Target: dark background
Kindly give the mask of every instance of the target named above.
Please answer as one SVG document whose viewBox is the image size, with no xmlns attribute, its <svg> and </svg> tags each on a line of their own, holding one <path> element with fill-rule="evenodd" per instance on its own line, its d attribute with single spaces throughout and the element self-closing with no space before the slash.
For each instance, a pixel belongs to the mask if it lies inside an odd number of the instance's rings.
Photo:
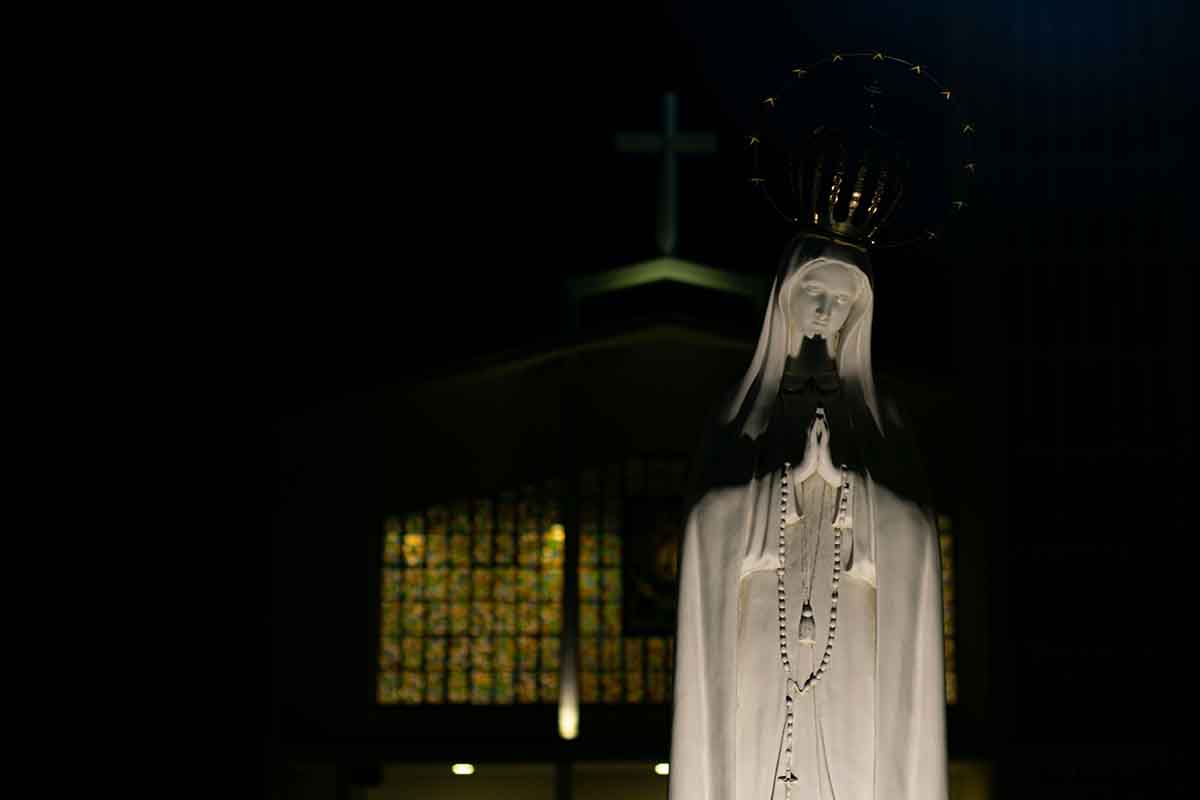
<svg viewBox="0 0 1200 800">
<path fill-rule="evenodd" d="M 613 153 L 614 132 L 657 129 L 662 91 L 680 93 L 682 129 L 717 132 L 719 155 L 683 160 L 679 256 L 719 268 L 770 274 L 787 233 L 747 191 L 741 147 L 756 102 L 788 69 L 836 50 L 883 50 L 922 63 L 961 94 L 977 122 L 979 171 L 973 212 L 942 245 L 877 256 L 876 364 L 927 374 L 953 386 L 960 405 L 945 420 L 975 441 L 978 502 L 1002 528 L 989 545 L 991 718 L 985 721 L 1000 797 L 1140 797 L 1177 786 L 1183 743 L 1176 731 L 1182 573 L 1171 565 L 1174 543 L 1185 537 L 1186 475 L 1191 456 L 1192 268 L 1189 109 L 1195 103 L 1181 3 L 909 3 L 892 10 L 774 1 L 715 4 L 620 2 L 518 9 L 508 7 L 407 9 L 390 18 L 296 12 L 272 25 L 229 128 L 243 144 L 246 186 L 231 200 L 254 239 L 257 266 L 236 298 L 244 323 L 238 381 L 279 469 L 269 547 L 261 710 L 268 736 L 268 775 L 297 733 L 328 743 L 352 736 L 364 716 L 359 541 L 330 531 L 369 527 L 384 460 L 349 409 L 372 393 L 482 359 L 551 347 L 562 340 L 562 278 L 652 258 L 656 161 Z M 281 433 L 300 415 L 323 420 L 303 442 Z"/>
</svg>

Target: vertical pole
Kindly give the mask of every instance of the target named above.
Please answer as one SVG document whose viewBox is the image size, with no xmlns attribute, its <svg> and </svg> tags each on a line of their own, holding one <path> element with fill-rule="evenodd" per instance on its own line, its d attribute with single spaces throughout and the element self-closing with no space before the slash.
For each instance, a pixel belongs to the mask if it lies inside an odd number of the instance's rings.
<svg viewBox="0 0 1200 800">
<path fill-rule="evenodd" d="M 559 733 L 565 740 L 556 767 L 556 800 L 570 800 L 573 796 L 572 773 L 572 743 L 581 728 L 580 691 L 577 666 L 579 599 L 578 585 L 579 533 L 577 502 L 579 487 L 577 405 L 575 378 L 576 362 L 571 359 L 564 363 L 560 387 L 560 438 L 561 448 L 559 462 L 562 473 L 563 496 L 560 501 L 565 538 L 564 545 L 563 606 L 560 661 Z"/>
<path fill-rule="evenodd" d="M 560 759 L 556 764 L 556 775 L 555 800 L 572 800 L 573 795 L 572 774 L 572 762 L 568 759 Z"/>
<path fill-rule="evenodd" d="M 677 126 L 677 96 L 673 93 L 668 93 L 664 96 L 663 107 L 663 144 L 661 168 L 661 182 L 659 198 L 658 242 L 662 256 L 669 256 L 673 254 L 676 244 L 676 225 L 678 194 L 676 153 L 674 149 Z"/>
</svg>

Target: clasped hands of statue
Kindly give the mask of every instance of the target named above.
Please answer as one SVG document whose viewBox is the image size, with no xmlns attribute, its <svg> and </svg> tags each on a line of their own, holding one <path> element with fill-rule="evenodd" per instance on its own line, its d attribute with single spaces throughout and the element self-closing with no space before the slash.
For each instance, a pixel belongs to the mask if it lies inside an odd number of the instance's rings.
<svg viewBox="0 0 1200 800">
<path fill-rule="evenodd" d="M 830 434 L 830 446 L 837 466 L 858 461 L 851 446 L 852 432 L 836 361 L 830 356 L 825 339 L 819 336 L 803 338 L 799 354 L 787 360 L 772 425 L 778 433 L 772 438 L 778 449 L 771 455 L 774 462 L 802 463 L 808 443 L 810 430 L 819 411 L 823 410 L 825 422 Z"/>
</svg>

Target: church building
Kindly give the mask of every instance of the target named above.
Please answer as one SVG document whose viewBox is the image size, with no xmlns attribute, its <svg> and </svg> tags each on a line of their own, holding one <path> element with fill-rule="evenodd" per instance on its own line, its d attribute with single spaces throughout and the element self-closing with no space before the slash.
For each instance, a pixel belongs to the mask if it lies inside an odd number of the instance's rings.
<svg viewBox="0 0 1200 800">
<path fill-rule="evenodd" d="M 449 367 L 402 383 L 343 400 L 336 413 L 301 414 L 280 424 L 286 462 L 300 493 L 319 490 L 321 477 L 341 484 L 337 503 L 306 495 L 285 509 L 277 549 L 277 603 L 293 608 L 277 657 L 281 736 L 282 797 L 375 800 L 462 798 L 665 798 L 669 770 L 677 566 L 691 469 L 711 414 L 749 362 L 771 282 L 770 270 L 735 271 L 677 256 L 675 166 L 660 173 L 658 255 L 611 269 L 564 277 L 554 344 Z M 987 712 L 983 526 L 972 512 L 970 476 L 949 466 L 959 445 L 938 421 L 954 403 L 948 382 L 885 358 L 875 361 L 880 393 L 896 399 L 925 454 L 940 537 L 951 793 L 954 800 L 991 798 L 989 752 L 979 724 Z M 672 165 L 670 122 L 662 135 L 618 138 L 622 151 L 656 150 Z M 340 631 L 327 648 L 310 631 Z M 691 138 L 679 148 L 703 153 L 704 138 Z M 357 461 L 349 475 L 338 469 L 342 458 Z M 337 570 L 346 580 L 328 580 L 324 570 Z"/>
</svg>

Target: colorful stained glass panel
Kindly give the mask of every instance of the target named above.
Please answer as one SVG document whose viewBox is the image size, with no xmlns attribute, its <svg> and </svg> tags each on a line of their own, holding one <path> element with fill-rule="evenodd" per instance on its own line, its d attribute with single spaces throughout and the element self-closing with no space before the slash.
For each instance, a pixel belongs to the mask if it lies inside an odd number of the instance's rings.
<svg viewBox="0 0 1200 800">
<path fill-rule="evenodd" d="M 471 661 L 472 670 L 481 671 L 490 671 L 493 667 L 494 644 L 492 639 L 488 638 L 477 639 L 472 642 Z"/>
<path fill-rule="evenodd" d="M 425 570 L 425 598 L 428 600 L 446 600 L 448 596 L 448 572 L 443 568 Z"/>
<path fill-rule="evenodd" d="M 635 672 L 639 673 L 643 671 L 643 662 L 644 640 L 636 637 L 628 637 L 624 639 L 624 651 L 625 667 L 627 671 Z"/>
<path fill-rule="evenodd" d="M 557 605 L 543 604 L 540 606 L 541 616 L 541 631 L 544 636 L 556 636 L 561 633 L 562 621 L 562 608 Z"/>
<path fill-rule="evenodd" d="M 384 553 L 384 564 L 399 565 L 403 560 L 403 536 L 402 523 L 399 518 L 388 518 L 385 522 Z"/>
<path fill-rule="evenodd" d="M 516 571 L 511 568 L 497 568 L 494 573 L 493 599 L 500 603 L 511 603 L 516 602 Z"/>
<path fill-rule="evenodd" d="M 646 640 L 646 648 L 648 667 L 649 671 L 663 671 L 666 667 L 666 654 L 665 639 L 658 637 L 651 637 Z"/>
<path fill-rule="evenodd" d="M 604 565 L 615 566 L 619 566 L 621 562 L 621 542 L 618 534 L 606 532 L 602 536 L 601 545 L 602 549 L 601 556 L 601 560 Z"/>
<path fill-rule="evenodd" d="M 635 703 L 640 703 L 645 701 L 643 676 L 641 672 L 626 672 L 625 679 L 626 702 Z"/>
<path fill-rule="evenodd" d="M 448 694 L 448 700 L 452 703 L 465 703 L 469 700 L 468 681 L 468 677 L 466 671 L 452 671 L 449 673 Z"/>
<path fill-rule="evenodd" d="M 581 534 L 580 541 L 580 556 L 579 561 L 581 566 L 588 567 L 593 567 L 599 562 L 599 537 L 594 533 Z"/>
<path fill-rule="evenodd" d="M 663 703 L 667 701 L 666 681 L 666 677 L 665 673 L 659 672 L 650 672 L 647 676 L 647 698 L 650 702 L 657 703 Z"/>
<path fill-rule="evenodd" d="M 517 602 L 524 604 L 531 604 L 537 601 L 538 581 L 538 574 L 536 570 L 525 569 L 517 570 L 517 579 L 516 596 Z"/>
<path fill-rule="evenodd" d="M 383 637 L 390 638 L 398 637 L 401 632 L 401 605 L 398 603 L 384 603 L 381 607 L 381 630 Z"/>
<path fill-rule="evenodd" d="M 622 593 L 621 571 L 618 569 L 602 569 L 600 574 L 602 595 L 605 603 L 617 604 L 621 603 Z"/>
<path fill-rule="evenodd" d="M 416 567 L 422 565 L 424 561 L 425 551 L 425 535 L 420 533 L 406 533 L 404 537 L 403 549 L 404 555 L 404 560 L 407 566 L 412 567 Z"/>
<path fill-rule="evenodd" d="M 516 669 L 516 643 L 514 639 L 510 637 L 499 637 L 496 639 L 495 654 L 495 667 L 498 672 L 511 672 Z"/>
<path fill-rule="evenodd" d="M 556 605 L 561 602 L 563 587 L 563 572 L 558 569 L 546 569 L 541 575 L 541 591 L 540 602 L 547 604 Z"/>
<path fill-rule="evenodd" d="M 494 554 L 495 562 L 500 565 L 510 565 L 514 563 L 515 559 L 515 540 L 511 531 L 502 531 L 494 535 Z"/>
<path fill-rule="evenodd" d="M 449 605 L 444 602 L 434 602 L 428 604 L 428 621 L 427 634 L 433 636 L 443 636 L 450 632 L 449 617 Z"/>
<path fill-rule="evenodd" d="M 537 673 L 527 672 L 521 672 L 516 675 L 516 695 L 518 702 L 525 703 L 533 703 L 538 701 L 538 692 Z"/>
<path fill-rule="evenodd" d="M 450 560 L 452 565 L 460 567 L 470 565 L 470 536 L 464 533 L 459 533 L 450 535 Z"/>
<path fill-rule="evenodd" d="M 471 674 L 471 702 L 474 704 L 491 704 L 493 691 L 494 679 L 493 673 L 489 671 L 473 671 Z"/>
<path fill-rule="evenodd" d="M 392 568 L 383 568 L 381 591 L 383 602 L 393 602 L 397 603 L 401 601 L 403 595 L 404 571 L 400 569 Z"/>
<path fill-rule="evenodd" d="M 389 672 L 398 670 L 401 662 L 401 649 L 400 642 L 394 639 L 385 639 L 382 643 L 380 654 L 379 668 L 383 672 Z"/>
<path fill-rule="evenodd" d="M 510 704 L 514 702 L 515 698 L 515 682 L 512 672 L 505 672 L 501 671 L 496 673 L 495 690 L 495 702 L 498 704 Z"/>
<path fill-rule="evenodd" d="M 424 586 L 425 578 L 424 571 L 420 569 L 409 569 L 405 571 L 403 593 L 401 599 L 405 602 L 409 602 L 420 601 L 424 599 Z"/>
<path fill-rule="evenodd" d="M 402 680 L 400 690 L 400 702 L 407 704 L 419 704 L 423 700 L 425 681 L 425 675 L 421 672 L 405 671 L 402 675 Z"/>
<path fill-rule="evenodd" d="M 600 697 L 599 684 L 599 677 L 597 673 L 593 672 L 582 672 L 580 675 L 580 686 L 581 702 L 588 703 L 594 703 L 599 702 Z"/>
<path fill-rule="evenodd" d="M 559 674 L 556 672 L 543 672 L 539 673 L 540 679 L 541 701 L 545 703 L 552 703 L 558 701 Z"/>
<path fill-rule="evenodd" d="M 493 557 L 493 545 L 494 541 L 492 532 L 489 528 L 488 530 L 477 530 L 474 534 L 473 538 L 472 555 L 474 563 L 482 565 L 491 565 Z"/>
<path fill-rule="evenodd" d="M 444 532 L 432 532 L 426 535 L 426 546 L 425 561 L 427 567 L 444 567 L 448 559 L 448 546 L 446 536 Z"/>
<path fill-rule="evenodd" d="M 531 672 L 535 670 L 537 666 L 538 644 L 537 646 L 538 639 L 533 637 L 520 637 L 517 641 L 518 667 L 519 671 L 526 671 Z"/>
<path fill-rule="evenodd" d="M 399 702 L 399 691 L 401 680 L 399 673 L 388 673 L 379 675 L 379 680 L 378 701 L 382 704 L 393 704 Z"/>
<path fill-rule="evenodd" d="M 539 563 L 540 549 L 540 535 L 535 531 L 527 531 L 519 534 L 518 557 L 519 564 L 523 566 L 535 566 Z"/>
<path fill-rule="evenodd" d="M 580 615 L 580 632 L 582 636 L 589 637 L 594 636 L 599 632 L 600 622 L 600 611 L 599 607 L 592 605 L 581 605 L 579 609 Z"/>
<path fill-rule="evenodd" d="M 517 617 L 517 633 L 530 636 L 536 636 L 540 631 L 539 608 L 535 603 L 523 603 L 516 605 Z"/>
<path fill-rule="evenodd" d="M 445 701 L 446 683 L 446 673 L 441 670 L 427 670 L 426 675 L 426 680 L 425 703 L 441 703 Z"/>
<path fill-rule="evenodd" d="M 402 647 L 403 667 L 407 670 L 420 670 L 422 666 L 423 642 L 422 638 L 412 637 L 407 637 L 402 640 Z"/>
<path fill-rule="evenodd" d="M 601 669 L 607 672 L 616 671 L 622 669 L 622 640 L 617 638 L 607 638 L 602 640 L 601 645 Z"/>
<path fill-rule="evenodd" d="M 465 602 L 470 599 L 471 585 L 470 569 L 451 569 L 450 574 L 449 599 L 454 602 Z"/>
<path fill-rule="evenodd" d="M 560 662 L 560 639 L 553 637 L 546 637 L 541 640 L 541 666 L 543 670 L 558 670 Z"/>
<path fill-rule="evenodd" d="M 602 628 L 604 635 L 612 637 L 620 636 L 621 632 L 622 624 L 621 606 L 606 604 L 602 609 Z"/>
<path fill-rule="evenodd" d="M 526 486 L 519 498 L 507 492 L 494 504 L 487 499 L 431 507 L 425 513 L 385 519 L 378 692 L 381 702 L 513 703 L 557 699 L 557 688 L 566 538 L 557 506 L 562 486 L 551 480 L 540 486 Z"/>
<path fill-rule="evenodd" d="M 452 603 L 450 606 L 450 633 L 457 635 L 462 635 L 469 632 L 470 618 L 470 604 L 463 602 L 461 603 Z"/>
<path fill-rule="evenodd" d="M 494 577 L 490 569 L 477 567 L 472 571 L 473 597 L 477 601 L 491 599 Z"/>
<path fill-rule="evenodd" d="M 498 603 L 494 605 L 494 625 L 493 629 L 495 634 L 509 636 L 516 634 L 516 618 L 517 614 L 515 605 L 504 603 Z"/>
<path fill-rule="evenodd" d="M 542 549 L 542 562 L 545 567 L 561 567 L 563 563 L 565 543 L 565 531 L 561 525 L 553 525 L 543 534 Z"/>
<path fill-rule="evenodd" d="M 440 670 L 445 667 L 448 647 L 447 642 L 444 638 L 429 638 L 425 640 L 425 664 L 427 669 L 436 670 Z"/>
<path fill-rule="evenodd" d="M 580 669 L 587 671 L 595 671 L 599 669 L 599 647 L 598 642 L 594 639 L 584 638 L 579 640 L 580 665 Z"/>
<path fill-rule="evenodd" d="M 425 632 L 425 608 L 424 604 L 418 603 L 406 603 L 402 606 L 403 612 L 403 624 L 405 634 L 412 636 L 422 636 Z"/>
<path fill-rule="evenodd" d="M 599 603 L 601 599 L 601 587 L 600 572 L 593 568 L 585 567 L 580 569 L 580 580 L 579 584 L 580 598 L 580 603 L 584 605 L 590 604 Z"/>
<path fill-rule="evenodd" d="M 470 649 L 470 639 L 463 637 L 457 637 L 449 641 L 449 665 L 450 669 L 460 671 L 465 670 L 469 667 Z"/>
</svg>

